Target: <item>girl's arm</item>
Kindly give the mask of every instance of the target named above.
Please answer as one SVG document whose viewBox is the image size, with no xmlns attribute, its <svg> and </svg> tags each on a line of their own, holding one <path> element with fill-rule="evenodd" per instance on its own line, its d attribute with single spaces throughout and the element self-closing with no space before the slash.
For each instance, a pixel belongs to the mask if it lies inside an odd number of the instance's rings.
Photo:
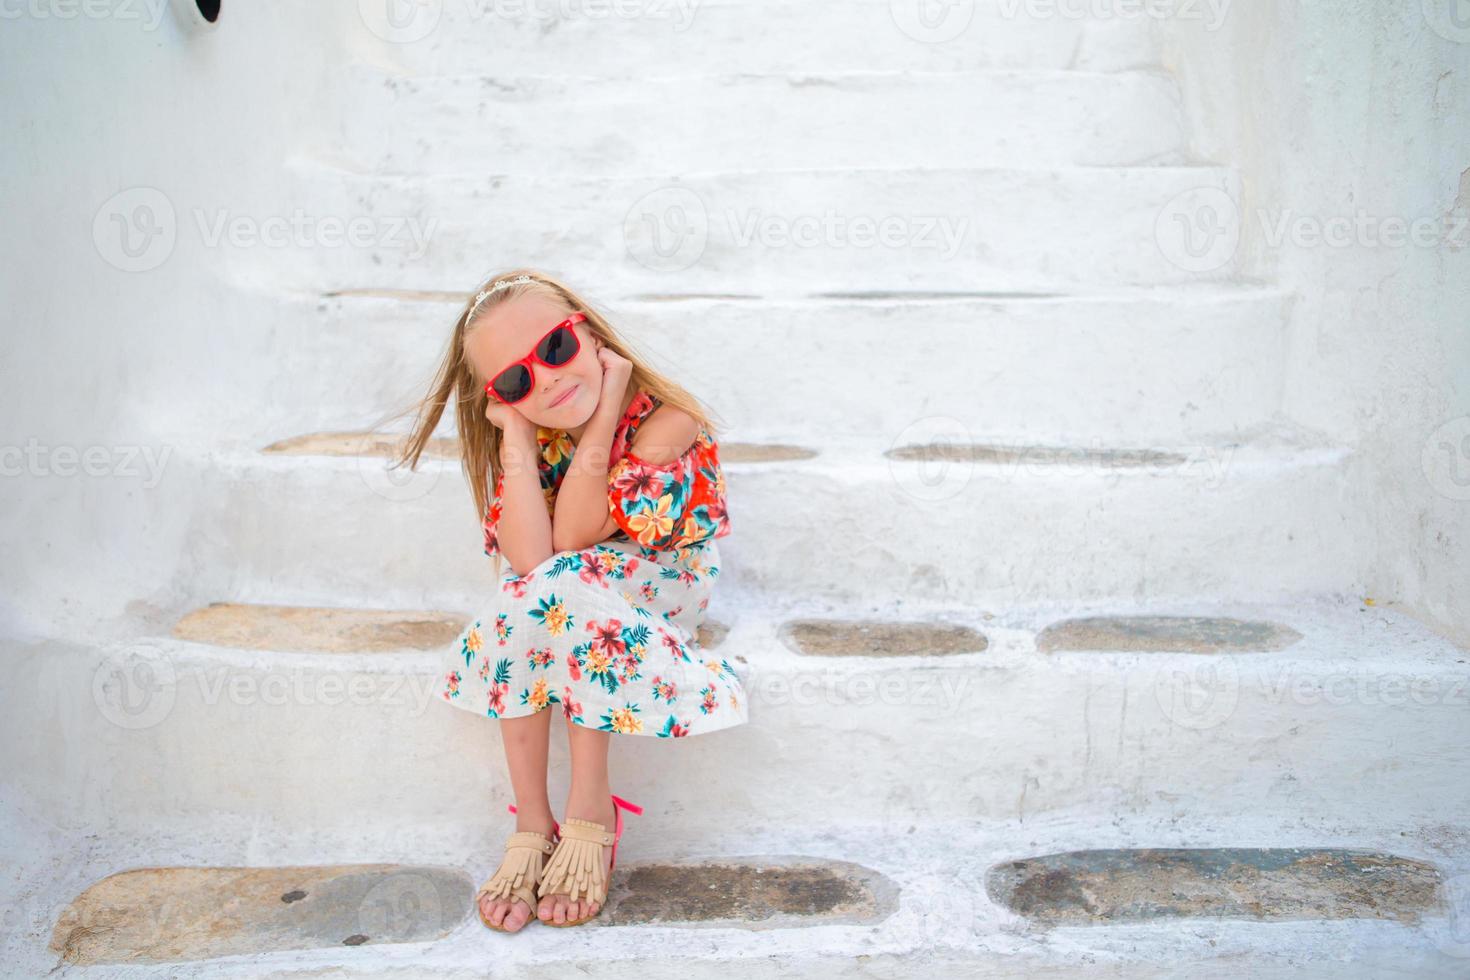
<svg viewBox="0 0 1470 980">
<path fill-rule="evenodd" d="M 610 514 L 608 483 L 611 445 L 622 410 L 622 403 L 632 371 L 632 363 L 609 348 L 599 345 L 598 356 L 603 368 L 603 382 L 598 404 L 582 433 L 557 493 L 555 511 L 552 520 L 552 546 L 556 551 L 584 549 L 604 540 L 618 529 Z"/>
<path fill-rule="evenodd" d="M 552 555 L 552 519 L 548 513 L 545 494 L 541 486 L 538 466 L 539 452 L 535 428 L 528 424 L 514 423 L 506 426 L 502 434 L 500 458 L 504 474 L 501 515 L 497 528 L 497 538 L 500 551 L 518 576 L 523 576 Z"/>
</svg>

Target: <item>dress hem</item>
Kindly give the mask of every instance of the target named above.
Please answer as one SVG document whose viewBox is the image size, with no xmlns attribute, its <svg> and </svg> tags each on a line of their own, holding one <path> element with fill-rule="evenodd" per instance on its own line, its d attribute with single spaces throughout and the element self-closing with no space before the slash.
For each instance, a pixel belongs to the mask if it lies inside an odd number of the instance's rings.
<svg viewBox="0 0 1470 980">
<path fill-rule="evenodd" d="M 610 734 L 670 738 L 687 738 L 707 734 L 748 723 L 748 710 L 742 707 L 733 718 L 727 713 L 716 719 L 712 719 L 710 726 L 690 726 L 691 730 L 682 735 L 668 735 L 659 729 L 649 726 L 640 731 L 619 731 L 577 721 L 562 711 L 563 716 L 579 727 Z M 529 717 L 558 706 L 557 702 L 549 702 L 541 708 L 524 712 L 505 711 L 494 716 L 477 709 L 468 702 L 440 696 L 437 701 L 479 717 L 497 721 Z"/>
</svg>

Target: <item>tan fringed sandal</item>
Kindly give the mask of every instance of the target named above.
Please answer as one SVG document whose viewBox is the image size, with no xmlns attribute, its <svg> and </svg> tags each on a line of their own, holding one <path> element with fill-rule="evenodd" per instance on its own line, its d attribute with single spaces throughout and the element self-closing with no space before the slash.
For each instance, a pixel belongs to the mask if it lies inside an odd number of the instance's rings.
<svg viewBox="0 0 1470 980">
<path fill-rule="evenodd" d="M 537 831 L 518 831 L 511 834 L 505 843 L 505 855 L 499 868 L 480 888 L 473 900 L 479 917 L 484 925 L 497 931 L 513 932 L 503 926 L 497 926 L 488 920 L 481 909 L 481 897 L 487 895 L 492 899 L 511 898 L 524 902 L 530 910 L 530 917 L 526 924 L 536 920 L 537 902 L 536 886 L 543 872 L 546 857 L 554 851 L 553 841 Z M 560 826 L 553 821 L 553 836 L 560 837 Z M 507 808 L 513 814 L 518 812 L 513 804 Z"/>
<path fill-rule="evenodd" d="M 566 894 L 569 900 L 589 900 L 597 903 L 597 912 L 561 924 L 549 919 L 541 919 L 546 925 L 560 927 L 575 926 L 591 920 L 601 913 L 607 896 L 608 878 L 616 863 L 617 844 L 623 833 L 623 809 L 638 815 L 644 811 L 641 807 L 613 795 L 616 818 L 615 832 L 610 832 L 599 822 L 570 817 L 561 825 L 560 838 L 544 871 L 538 891 L 540 897 Z M 603 873 L 602 846 L 612 845 L 607 877 Z"/>
</svg>

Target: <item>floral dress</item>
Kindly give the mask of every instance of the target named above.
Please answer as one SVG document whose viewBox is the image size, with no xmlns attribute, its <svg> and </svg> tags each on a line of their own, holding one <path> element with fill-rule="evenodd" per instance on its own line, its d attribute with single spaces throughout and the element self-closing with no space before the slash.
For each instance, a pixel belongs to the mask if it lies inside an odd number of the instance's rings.
<svg viewBox="0 0 1470 980">
<path fill-rule="evenodd" d="M 517 718 L 557 705 L 572 723 L 621 734 L 681 737 L 714 731 L 747 721 L 746 694 L 732 666 L 719 656 L 703 653 L 696 636 L 721 567 L 716 539 L 731 533 L 717 443 L 704 425 L 689 449 L 668 464 L 650 464 L 628 450 L 638 426 L 662 401 L 640 389 L 616 426 L 610 452 L 609 509 L 619 530 L 607 539 L 582 550 L 557 552 L 521 577 L 503 561 L 498 593 L 444 652 L 438 694 L 447 704 L 491 718 Z M 566 431 L 537 427 L 540 479 L 550 513 L 574 448 Z M 502 473 L 483 524 L 485 555 L 498 555 L 497 528 L 501 512 Z"/>
</svg>

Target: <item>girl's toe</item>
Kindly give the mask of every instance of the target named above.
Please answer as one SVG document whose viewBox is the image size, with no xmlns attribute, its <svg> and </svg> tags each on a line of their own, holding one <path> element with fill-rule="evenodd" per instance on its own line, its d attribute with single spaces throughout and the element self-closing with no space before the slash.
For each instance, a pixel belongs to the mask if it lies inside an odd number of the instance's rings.
<svg viewBox="0 0 1470 980">
<path fill-rule="evenodd" d="M 530 912 L 525 903 L 517 901 L 511 907 L 504 917 L 503 921 L 504 927 L 512 931 L 516 931 L 523 927 L 529 920 Z"/>
</svg>

